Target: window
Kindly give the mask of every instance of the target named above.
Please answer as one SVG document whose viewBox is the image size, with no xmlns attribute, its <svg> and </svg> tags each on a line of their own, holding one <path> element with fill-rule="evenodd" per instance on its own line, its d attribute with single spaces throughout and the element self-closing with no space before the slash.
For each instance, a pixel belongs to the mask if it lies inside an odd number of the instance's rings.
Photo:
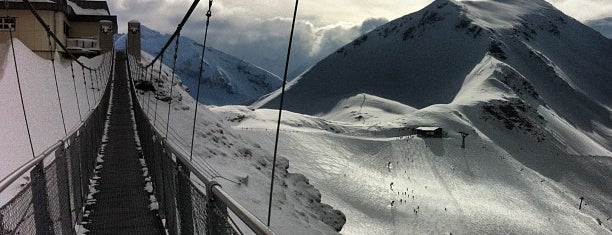
<svg viewBox="0 0 612 235">
<path fill-rule="evenodd" d="M 14 31 L 15 29 L 15 21 L 16 23 L 15 17 L 0 17 L 0 31 Z"/>
<path fill-rule="evenodd" d="M 63 30 L 66 37 L 69 37 L 70 35 L 70 25 L 68 25 L 65 21 L 64 24 L 64 30 Z"/>
</svg>

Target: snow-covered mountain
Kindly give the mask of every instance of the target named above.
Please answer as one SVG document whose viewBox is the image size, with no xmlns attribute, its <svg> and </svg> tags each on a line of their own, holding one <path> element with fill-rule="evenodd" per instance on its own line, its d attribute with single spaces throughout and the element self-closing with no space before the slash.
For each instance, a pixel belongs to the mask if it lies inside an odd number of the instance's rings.
<svg viewBox="0 0 612 235">
<path fill-rule="evenodd" d="M 153 92 L 144 88 L 151 83 L 136 78 L 135 82 L 142 104 L 150 108 L 150 116 L 159 130 L 164 130 L 169 122 L 168 138 L 180 149 L 186 152 L 190 149 L 195 105 L 199 105 L 195 134 L 193 164 L 200 168 L 204 174 L 212 178 L 217 178 L 224 189 L 262 221 L 266 221 L 269 190 L 272 165 L 272 154 L 264 149 L 258 144 L 242 137 L 220 116 L 210 111 L 210 107 L 197 102 L 186 90 L 180 77 L 176 77 L 173 84 L 171 67 L 164 65 L 160 73 L 158 65 L 153 70 L 153 77 L 157 89 Z M 276 170 L 271 223 L 272 229 L 280 234 L 332 234 L 341 229 L 346 220 L 344 214 L 327 204 L 321 202 L 321 194 L 303 175 L 289 172 L 290 163 L 285 157 L 279 157 L 276 163 Z M 146 64 L 151 62 L 154 57 L 143 51 L 142 62 Z M 170 117 L 170 122 L 165 121 Z"/>
<path fill-rule="evenodd" d="M 199 101 L 204 104 L 213 105 L 248 104 L 252 102 L 263 95 L 279 88 L 283 83 L 279 77 L 259 67 L 210 47 L 207 47 L 205 55 L 205 64 L 203 77 L 201 85 L 200 96 Z M 181 77 L 184 84 L 190 88 L 190 93 L 195 99 L 197 90 L 197 81 L 199 74 L 199 60 L 202 48 L 202 45 L 186 37 L 180 37 L 180 41 L 175 72 Z M 171 35 L 163 34 L 143 26 L 141 27 L 141 42 L 142 50 L 153 55 L 157 55 L 160 49 Z M 172 67 L 174 50 L 174 42 L 169 48 L 165 54 L 163 60 L 166 65 Z"/>
<path fill-rule="evenodd" d="M 363 232 L 386 234 L 407 231 L 416 233 L 537 234 L 609 234 L 612 228 L 612 111 L 612 41 L 561 12 L 543 0 L 501 0 L 471 1 L 437 0 L 422 10 L 395 20 L 348 44 L 317 64 L 290 83 L 285 98 L 286 118 L 283 122 L 282 154 L 288 157 L 298 172 L 306 175 L 329 202 L 348 216 L 343 232 L 351 234 Z M 279 90 L 253 104 L 258 110 L 224 107 L 215 109 L 229 118 L 243 117 L 234 125 L 255 141 L 271 143 L 274 136 L 264 131 L 274 126 L 273 111 L 264 108 L 278 108 Z M 435 139 L 413 137 L 401 140 L 419 126 L 440 126 L 447 133 L 445 138 Z M 460 132 L 468 133 L 468 148 L 462 149 Z M 581 197 L 588 198 L 588 208 L 577 209 Z M 408 205 L 396 206 L 400 199 Z"/>
<path fill-rule="evenodd" d="M 565 81 L 573 90 L 606 105 L 612 103 L 611 86 L 601 86 L 610 83 L 611 70 L 609 66 L 612 42 L 591 29 L 559 11 L 545 1 L 444 1 L 438 1 L 418 12 L 393 21 L 365 35 L 340 49 L 334 54 L 326 58 L 294 81 L 288 90 L 286 109 L 302 113 L 313 114 L 328 112 L 341 99 L 361 93 L 366 93 L 397 101 L 418 108 L 434 104 L 451 102 L 462 86 L 464 78 L 483 58 L 487 53 L 498 58 L 526 75 L 540 89 L 545 90 L 550 81 L 544 77 L 560 77 L 556 81 Z M 276 107 L 277 94 L 273 94 L 256 106 Z M 553 75 L 550 71 L 535 68 L 543 66 L 555 70 Z"/>
<path fill-rule="evenodd" d="M 460 1 L 438 0 L 422 10 L 393 21 L 345 46 L 310 69 L 290 84 L 286 94 L 285 109 L 304 114 L 325 114 L 344 99 L 364 93 L 399 102 L 420 109 L 435 104 L 461 103 L 472 106 L 475 101 L 510 100 L 535 108 L 544 107 L 565 119 L 579 130 L 586 133 L 605 149 L 612 149 L 610 139 L 612 95 L 612 41 L 559 11 L 545 1 Z M 466 89 L 472 89 L 470 81 L 483 74 L 474 72 L 485 69 L 495 71 L 489 80 L 494 79 L 506 90 L 492 97 L 476 96 L 473 101 L 462 99 Z M 256 103 L 254 107 L 277 108 L 279 90 Z M 533 96 L 522 97 L 525 92 Z"/>
<path fill-rule="evenodd" d="M 596 20 L 592 20 L 585 23 L 605 36 L 612 39 L 612 17 Z"/>
</svg>

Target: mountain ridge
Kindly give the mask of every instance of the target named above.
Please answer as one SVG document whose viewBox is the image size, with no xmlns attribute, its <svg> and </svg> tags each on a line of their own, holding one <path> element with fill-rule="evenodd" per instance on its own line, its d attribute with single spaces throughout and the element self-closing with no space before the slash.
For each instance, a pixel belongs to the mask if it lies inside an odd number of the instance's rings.
<svg viewBox="0 0 612 235">
<path fill-rule="evenodd" d="M 281 81 L 279 77 L 269 72 L 262 68 L 211 47 L 206 47 L 204 69 L 201 86 L 200 97 L 200 102 L 209 105 L 230 105 L 247 104 L 252 102 L 261 96 L 276 89 L 281 86 Z M 189 88 L 189 92 L 195 99 L 197 88 L 197 80 L 199 76 L 199 63 L 197 63 L 201 55 L 202 45 L 188 38 L 181 36 L 178 50 L 178 54 L 175 72 L 181 78 L 183 83 Z M 141 31 L 141 40 L 142 50 L 153 55 L 157 55 L 159 50 L 170 37 L 170 35 L 162 34 L 143 25 Z M 164 64 L 171 67 L 173 63 L 174 42 L 171 47 L 166 52 L 163 58 Z"/>
<path fill-rule="evenodd" d="M 586 24 L 598 31 L 603 35 L 611 39 L 612 39 L 612 17 L 608 17 L 603 19 L 593 20 L 587 21 Z"/>
<path fill-rule="evenodd" d="M 455 94 L 446 90 L 458 91 L 461 85 L 460 81 L 482 58 L 488 51 L 504 60 L 505 50 L 514 49 L 507 46 L 523 47 L 528 46 L 550 57 L 550 61 L 562 60 L 565 64 L 557 67 L 569 67 L 568 73 L 574 80 L 583 72 L 591 73 L 583 76 L 601 82 L 610 74 L 609 69 L 604 69 L 606 51 L 612 53 L 612 43 L 593 30 L 572 19 L 554 8 L 550 8 L 544 13 L 534 6 L 552 6 L 542 0 L 528 5 L 538 11 L 522 13 L 510 28 L 485 28 L 479 23 L 468 18 L 468 10 L 478 8 L 478 14 L 483 15 L 483 5 L 491 4 L 503 7 L 503 3 L 496 1 L 480 2 L 438 0 L 422 10 L 395 20 L 374 30 L 340 49 L 334 54 L 324 59 L 289 85 L 287 96 L 287 109 L 297 111 L 297 106 L 290 101 L 301 97 L 295 97 L 292 90 L 295 85 L 319 79 L 308 84 L 309 92 L 301 90 L 299 96 L 320 94 L 331 99 L 324 101 L 319 111 L 305 106 L 302 113 L 315 114 L 327 111 L 341 98 L 363 92 L 398 101 L 414 107 L 420 108 L 433 104 L 450 102 Z M 578 88 L 581 92 L 592 96 L 604 104 L 610 104 L 612 100 L 606 94 L 611 90 L 584 81 L 574 82 L 588 85 Z M 350 76 L 363 78 L 351 80 L 352 87 L 359 87 L 359 92 L 348 91 L 334 85 L 335 91 L 331 91 L 323 85 L 317 85 L 323 77 L 333 83 L 345 80 Z M 600 56 L 586 56 L 580 61 L 568 61 L 562 58 L 575 58 L 574 52 L 567 50 L 559 54 L 555 49 L 573 47 Z M 390 83 L 397 87 L 391 92 L 371 91 L 376 89 L 369 86 L 372 80 Z M 255 107 L 267 107 L 272 108 L 277 105 L 266 105 L 278 95 L 278 91 L 254 104 Z M 584 38 L 575 36 L 577 27 L 597 43 L 580 42 Z M 591 63 L 596 64 L 587 71 L 579 71 L 573 63 L 584 64 Z M 424 99 L 398 97 L 401 92 L 421 94 Z M 422 90 L 426 90 L 430 93 L 443 93 L 441 98 L 423 94 Z M 332 71 L 333 67 L 350 68 L 356 71 Z M 351 53 L 357 53 L 349 63 L 342 60 Z M 460 55 L 462 62 L 450 57 L 454 55 Z M 539 43 L 538 38 L 543 41 L 552 43 L 552 47 L 543 43 Z M 562 33 L 567 41 L 557 39 Z M 374 72 L 367 71 L 369 68 L 376 68 Z M 447 74 L 456 77 L 449 80 Z M 410 86 L 404 83 L 410 79 Z M 353 67 L 350 63 L 360 63 Z"/>
<path fill-rule="evenodd" d="M 468 133 L 471 138 L 484 142 L 481 153 L 492 148 L 490 157 L 501 155 L 502 160 L 511 159 L 517 163 L 521 172 L 525 169 L 532 170 L 545 181 L 553 181 L 558 190 L 551 194 L 563 201 L 571 201 L 583 195 L 588 195 L 593 210 L 585 214 L 600 219 L 612 213 L 612 167 L 612 96 L 612 68 L 608 65 L 612 58 L 612 41 L 543 1 L 464 1 L 438 0 L 421 10 L 390 22 L 348 44 L 314 66 L 289 84 L 284 100 L 287 111 L 317 118 L 331 118 L 335 125 L 332 131 L 342 133 L 345 129 L 359 127 L 358 134 L 393 136 L 407 129 L 423 126 L 438 126 L 447 131 L 449 138 L 438 141 L 425 138 L 426 155 L 443 156 L 440 161 L 453 162 L 461 150 L 450 144 L 460 138 L 459 132 Z M 259 114 L 277 108 L 279 89 L 253 104 Z M 559 230 L 547 227 L 548 233 L 567 231 L 581 231 L 577 224 L 589 226 L 590 221 L 576 217 L 565 221 L 582 221 Z M 466 168 L 469 183 L 479 177 L 470 167 L 500 167 L 479 162 Z M 365 99 L 383 102 L 380 106 L 372 102 L 363 113 L 358 100 L 361 95 Z M 418 110 L 404 112 L 399 115 L 384 110 L 390 105 L 407 110 L 411 106 Z M 516 228 L 515 233 L 529 233 L 540 230 Z M 538 213 L 546 215 L 555 212 L 549 208 L 540 208 Z M 546 204 L 544 197 L 536 199 L 531 206 Z M 520 187 L 512 183 L 499 180 L 502 187 Z M 355 210 L 364 213 L 357 205 L 342 211 Z M 496 188 L 483 182 L 480 186 L 487 189 Z M 598 234 L 596 227 L 586 233 Z M 527 193 L 540 190 L 533 186 Z M 603 222 L 607 232 L 611 225 Z M 460 188 L 448 194 L 460 193 Z M 263 114 L 256 118 L 267 120 Z M 376 110 L 377 116 L 369 111 Z M 573 211 L 571 206 L 564 210 Z M 453 181 L 458 178 L 446 177 Z"/>
</svg>

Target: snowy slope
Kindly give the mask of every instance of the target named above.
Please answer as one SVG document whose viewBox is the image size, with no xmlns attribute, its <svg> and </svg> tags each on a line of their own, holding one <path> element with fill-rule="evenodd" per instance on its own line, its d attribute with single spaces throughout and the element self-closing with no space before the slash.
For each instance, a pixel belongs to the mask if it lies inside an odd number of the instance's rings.
<svg viewBox="0 0 612 235">
<path fill-rule="evenodd" d="M 598 31 L 603 35 L 607 37 L 612 39 L 612 16 L 607 18 L 596 20 L 592 20 L 585 23 L 597 31 Z"/>
<path fill-rule="evenodd" d="M 247 104 L 252 102 L 263 95 L 277 89 L 281 86 L 281 81 L 279 77 L 259 67 L 210 47 L 206 48 L 204 74 L 201 87 L 200 96 L 200 102 L 205 104 L 214 105 Z M 182 78 L 184 84 L 190 88 L 190 94 L 196 98 L 197 86 L 197 81 L 199 73 L 199 60 L 202 48 L 200 44 L 186 37 L 181 37 L 180 42 L 176 67 L 175 71 Z M 142 50 L 153 55 L 157 55 L 160 49 L 170 36 L 161 34 L 142 25 L 141 34 L 141 38 Z M 174 48 L 174 43 L 173 43 L 163 59 L 164 63 L 172 68 Z"/>
<path fill-rule="evenodd" d="M 15 51 L 26 111 L 31 132 L 34 152 L 36 156 L 65 136 L 53 74 L 52 62 L 41 58 L 30 50 L 19 40 L 15 40 Z M 2 133 L 0 137 L 0 158 L 2 162 L 0 166 L 0 179 L 4 178 L 33 157 L 31 152 L 17 85 L 17 80 L 12 51 L 9 44 L 0 44 L 0 106 L 2 110 L 0 117 L 0 129 Z M 59 90 L 67 130 L 70 131 L 80 123 L 76 97 L 78 96 L 80 109 L 83 117 L 95 105 L 94 101 L 99 99 L 98 91 L 92 92 L 100 83 L 92 83 L 88 72 L 86 72 L 87 89 L 84 84 L 81 67 L 74 63 L 74 70 L 76 83 L 73 83 L 70 65 L 70 61 L 62 59 L 57 55 L 56 66 Z M 92 59 L 80 58 L 83 63 L 95 67 L 102 62 L 102 55 Z M 7 193 L 0 194 L 0 205 L 12 197 L 11 190 L 18 190 L 12 187 Z M 89 99 L 90 105 L 88 106 L 87 99 Z M 77 94 L 75 94 L 75 84 Z"/>
<path fill-rule="evenodd" d="M 593 196 L 597 191 L 574 191 L 539 173 L 522 164 L 485 137 L 473 137 L 468 140 L 468 149 L 460 149 L 460 138 L 455 134 L 446 139 L 424 139 L 404 136 L 401 140 L 394 137 L 367 137 L 348 134 L 323 133 L 304 131 L 282 131 L 280 154 L 291 160 L 293 172 L 305 174 L 322 193 L 324 201 L 343 211 L 347 216 L 347 223 L 341 233 L 346 234 L 556 234 L 606 234 L 605 230 L 612 225 L 606 219 L 608 214 L 598 211 L 602 208 Z M 250 129 L 241 133 L 264 146 L 273 146 L 274 132 Z M 577 211 L 578 197 L 586 195 L 589 205 L 587 210 Z M 597 225 L 596 218 L 606 222 L 604 226 Z M 436 122 L 449 128 L 448 122 Z M 238 128 L 251 128 L 247 123 Z M 273 116 L 273 113 L 263 113 L 262 116 Z M 610 200 L 608 196 L 605 201 L 609 207 Z M 387 168 L 388 162 L 392 162 L 391 167 Z"/>
<path fill-rule="evenodd" d="M 611 139 L 612 70 L 608 63 L 612 60 L 612 41 L 586 26 L 563 14 L 545 1 L 533 1 L 515 0 L 509 2 L 489 1 L 458 1 L 439 0 L 420 11 L 393 21 L 354 41 L 319 63 L 290 84 L 286 96 L 285 109 L 306 114 L 326 114 L 343 99 L 364 93 L 396 101 L 415 108 L 423 108 L 433 104 L 451 103 L 462 88 L 464 79 L 488 55 L 497 58 L 521 75 L 524 79 L 541 98 L 535 105 L 547 106 L 594 141 L 606 148 L 612 148 Z M 253 107 L 276 108 L 280 92 L 276 91 L 257 102 Z"/>
<path fill-rule="evenodd" d="M 201 105 L 198 109 L 198 120 L 196 124 L 193 164 L 202 168 L 202 172 L 220 183 L 226 191 L 262 221 L 266 221 L 267 217 L 269 187 L 272 164 L 271 153 L 258 144 L 243 137 L 234 131 L 222 117 L 210 111 L 208 107 L 198 103 L 187 92 L 181 82 L 181 78 L 176 78 L 170 95 L 171 69 L 164 65 L 159 80 L 157 76 L 159 67 L 155 66 L 153 78 L 161 86 L 154 92 L 139 91 L 143 106 L 162 133 L 166 130 L 169 105 L 171 113 L 167 137 L 188 155 L 190 151 L 194 110 L 195 105 Z M 300 174 L 291 173 L 287 171 L 292 167 L 286 158 L 280 157 L 277 163 L 271 228 L 279 234 L 332 234 L 341 229 L 345 222 L 345 215 L 328 205 L 321 202 L 321 193 L 309 183 L 309 179 Z M 152 56 L 143 52 L 143 59 L 145 63 L 152 60 Z M 246 180 L 246 183 L 238 184 L 234 183 Z M 142 81 L 136 81 L 137 88 Z"/>
<path fill-rule="evenodd" d="M 322 193 L 324 201 L 342 210 L 348 217 L 343 232 L 350 234 L 439 233 L 468 234 L 610 234 L 612 227 L 612 116 L 612 41 L 560 12 L 544 1 L 509 0 L 469 1 L 438 0 L 422 10 L 398 19 L 343 47 L 292 82 L 286 95 L 286 111 L 281 140 L 281 154 L 288 157 L 297 172 L 305 174 Z M 264 146 L 272 146 L 275 111 L 264 109 L 252 110 L 233 107 L 221 107 L 213 110 L 234 121 L 234 127 Z M 424 139 L 408 135 L 416 126 L 441 126 L 448 136 L 441 139 Z M 277 108 L 278 91 L 261 99 L 254 108 Z M 468 149 L 461 149 L 460 131 L 467 133 Z M 588 205 L 578 211 L 579 197 L 585 197 Z"/>
<path fill-rule="evenodd" d="M 323 201 L 346 213 L 347 221 L 341 233 L 347 234 L 610 234 L 612 230 L 610 218 L 612 201 L 612 153 L 593 141 L 547 107 L 530 105 L 538 98 L 509 66 L 488 55 L 465 79 L 465 84 L 452 103 L 434 105 L 399 116 L 393 111 L 409 108 L 392 101 L 369 105 L 372 110 L 380 110 L 365 116 L 363 124 L 354 120 L 335 121 L 288 112 L 284 114 L 279 153 L 289 159 L 292 164 L 291 172 L 305 174 L 316 188 L 321 189 Z M 238 107 L 225 106 L 213 109 L 224 116 L 244 135 L 267 149 L 273 148 L 276 111 L 265 109 L 254 110 Z M 444 139 L 430 139 L 413 136 L 410 129 L 418 126 L 441 126 L 449 134 Z M 459 131 L 468 133 L 467 148 L 462 150 Z M 359 102 L 345 103 L 348 110 L 362 108 Z M 581 211 L 577 209 L 581 196 L 587 199 Z M 384 101 L 369 95 L 369 99 Z"/>
<path fill-rule="evenodd" d="M 292 83 L 287 93 L 286 108 L 300 113 L 315 114 L 328 112 L 342 99 L 361 93 L 366 93 L 403 103 L 416 108 L 422 108 L 432 104 L 450 102 L 461 87 L 463 79 L 489 50 L 508 59 L 508 63 L 520 71 L 534 71 L 527 77 L 534 80 L 542 76 L 550 77 L 545 70 L 536 72 L 532 65 L 520 63 L 537 54 L 563 79 L 577 91 L 604 105 L 611 105 L 612 99 L 608 94 L 612 93 L 611 86 L 604 86 L 612 75 L 612 69 L 608 66 L 612 52 L 612 42 L 586 26 L 565 15 L 546 2 L 521 0 L 505 1 L 457 1 L 440 0 L 433 3 L 421 11 L 402 17 L 376 29 L 342 48 L 313 67 Z M 278 101 L 277 92 L 256 103 L 255 107 L 275 108 Z"/>
</svg>

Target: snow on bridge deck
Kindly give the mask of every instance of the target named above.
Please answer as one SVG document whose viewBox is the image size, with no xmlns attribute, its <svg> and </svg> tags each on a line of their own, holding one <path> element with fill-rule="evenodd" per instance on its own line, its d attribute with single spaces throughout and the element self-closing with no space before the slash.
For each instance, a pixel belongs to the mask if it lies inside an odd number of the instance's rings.
<svg viewBox="0 0 612 235">
<path fill-rule="evenodd" d="M 89 216 L 83 220 L 90 222 L 83 227 L 89 230 L 88 234 L 163 234 L 163 227 L 155 211 L 150 210 L 149 205 L 148 193 L 144 190 L 145 182 L 141 169 L 133 127 L 128 84 L 126 73 L 125 54 L 118 51 L 115 66 L 115 75 L 113 79 L 113 88 L 111 100 L 109 127 L 107 131 L 108 139 L 104 151 L 102 166 L 98 173 L 99 178 L 95 187 L 98 192 L 93 196 L 95 203 L 86 207 L 86 210 L 90 211 Z"/>
</svg>

